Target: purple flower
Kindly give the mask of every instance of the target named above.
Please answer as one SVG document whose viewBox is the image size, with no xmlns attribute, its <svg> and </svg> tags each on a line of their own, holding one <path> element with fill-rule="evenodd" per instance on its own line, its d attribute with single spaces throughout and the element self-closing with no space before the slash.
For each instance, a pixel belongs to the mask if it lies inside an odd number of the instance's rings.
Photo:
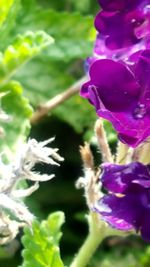
<svg viewBox="0 0 150 267">
<path fill-rule="evenodd" d="M 150 26 L 150 10 L 149 6 L 150 2 L 149 0 L 140 1 L 142 0 L 98 0 L 103 10 L 98 13 L 95 19 L 95 26 L 99 34 L 95 44 L 94 53 L 98 51 L 97 47 L 99 46 L 99 52 L 97 55 L 107 58 L 119 57 L 126 54 L 125 59 L 128 59 L 128 54 L 147 48 L 149 48 Z M 125 51 L 126 48 L 129 51 Z"/>
<path fill-rule="evenodd" d="M 94 210 L 102 215 L 102 218 L 110 224 L 111 226 L 120 230 L 124 230 L 126 231 L 135 229 L 137 232 L 140 231 L 142 236 L 145 240 L 150 242 L 150 230 L 149 226 L 150 220 L 150 165 L 146 166 L 138 162 L 134 162 L 127 165 L 117 165 L 108 163 L 103 165 L 103 173 L 101 178 L 104 186 L 110 193 L 101 198 L 95 207 Z"/>
<path fill-rule="evenodd" d="M 91 104 L 95 106 L 96 111 L 99 117 L 103 117 L 111 122 L 118 133 L 120 140 L 130 146 L 135 147 L 146 139 L 150 134 L 150 50 L 146 50 L 134 57 L 138 59 L 134 65 L 129 67 L 128 65 L 122 63 L 107 59 L 98 60 L 93 63 L 90 69 L 90 80 L 83 85 L 81 89 L 81 96 L 88 99 Z"/>
</svg>

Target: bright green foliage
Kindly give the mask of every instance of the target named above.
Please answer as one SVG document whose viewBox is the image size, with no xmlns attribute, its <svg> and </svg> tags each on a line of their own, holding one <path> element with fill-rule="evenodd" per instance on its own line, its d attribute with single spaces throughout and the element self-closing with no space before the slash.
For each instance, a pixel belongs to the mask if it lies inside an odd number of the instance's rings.
<svg viewBox="0 0 150 267">
<path fill-rule="evenodd" d="M 10 9 L 11 9 L 12 6 L 15 1 L 13 0 L 6 0 L 8 1 L 4 0 L 0 0 L 0 27 L 2 26 L 6 19 Z"/>
<path fill-rule="evenodd" d="M 3 49 L 10 43 L 10 35 L 9 37 L 10 31 L 14 28 L 12 27 L 16 26 L 15 24 L 16 18 L 21 6 L 20 4 L 20 0 L 10 0 L 6 1 L 4 0 L 0 0 L 0 40 L 1 40 L 0 44 L 0 48 Z"/>
<path fill-rule="evenodd" d="M 31 32 L 27 32 L 27 33 L 23 35 L 19 35 L 16 39 L 13 44 L 8 47 L 4 52 L 5 53 L 0 55 L 0 86 L 4 85 L 17 70 L 20 66 L 29 60 L 34 56 L 38 54 L 41 50 L 53 42 L 53 40 L 50 36 L 45 33 L 41 31 L 39 31 L 35 33 Z"/>
<path fill-rule="evenodd" d="M 59 244 L 60 239 L 62 234 L 60 229 L 62 225 L 64 222 L 64 214 L 61 212 L 55 212 L 50 215 L 47 220 L 42 222 L 41 225 L 38 221 L 34 221 L 32 228 L 26 228 L 25 230 L 25 234 L 22 239 L 23 244 L 25 248 L 23 251 L 23 263 L 21 267 L 62 267 L 64 266 L 60 257 Z"/>
<path fill-rule="evenodd" d="M 11 159 L 13 156 L 12 152 L 15 152 L 16 150 L 19 146 L 25 139 L 29 132 L 30 127 L 29 120 L 32 114 L 32 110 L 30 105 L 28 99 L 23 96 L 22 93 L 22 88 L 21 86 L 18 82 L 12 81 L 9 83 L 0 90 L 2 93 L 6 92 L 6 94 L 1 100 L 1 105 L 3 109 L 10 117 L 10 122 L 1 122 L 0 124 L 4 131 L 4 137 L 0 137 L 0 151 L 2 151 L 7 154 L 7 158 Z"/>
<path fill-rule="evenodd" d="M 142 267 L 149 267 L 150 265 L 150 247 L 149 245 L 143 254 L 142 254 L 140 258 L 140 262 Z"/>
<path fill-rule="evenodd" d="M 2 109 L 11 117 L 11 122 L 5 122 L 0 124 L 4 130 L 4 138 L 0 138 L 0 150 L 7 154 L 7 159 L 11 159 L 12 153 L 16 151 L 17 147 L 24 141 L 27 136 L 29 132 L 30 125 L 29 120 L 32 114 L 32 110 L 30 106 L 27 98 L 22 95 L 23 91 L 20 83 L 12 81 L 9 82 L 10 78 L 14 75 L 21 66 L 28 61 L 34 56 L 38 54 L 44 48 L 53 42 L 53 39 L 48 35 L 42 31 L 35 32 L 37 33 L 29 32 L 23 35 L 18 35 L 14 42 L 5 49 L 4 53 L 1 53 L 0 58 L 0 93 L 8 92 L 2 99 Z"/>
</svg>

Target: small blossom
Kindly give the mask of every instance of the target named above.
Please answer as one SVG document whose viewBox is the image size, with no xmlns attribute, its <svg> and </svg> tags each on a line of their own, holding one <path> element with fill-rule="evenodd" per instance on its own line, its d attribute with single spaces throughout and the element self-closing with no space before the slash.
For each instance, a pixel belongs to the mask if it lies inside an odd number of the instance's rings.
<svg viewBox="0 0 150 267">
<path fill-rule="evenodd" d="M 91 104 L 95 106 L 97 113 L 99 117 L 103 117 L 111 122 L 118 133 L 120 140 L 130 146 L 135 147 L 146 139 L 150 134 L 150 50 L 146 50 L 140 54 L 137 61 L 134 65 L 129 68 L 129 66 L 125 64 L 111 60 L 106 59 L 98 60 L 91 65 L 90 72 L 90 80 L 82 86 L 81 91 L 81 96 L 87 98 Z"/>
<path fill-rule="evenodd" d="M 150 165 L 145 166 L 139 162 L 135 162 L 127 165 L 117 165 L 108 163 L 103 165 L 103 173 L 101 179 L 103 185 L 110 193 L 101 198 L 95 207 L 94 210 L 102 215 L 102 218 L 106 221 L 113 227 L 119 230 L 129 231 L 134 229 L 138 232 L 140 232 L 144 240 L 150 242 L 150 231 L 149 227 L 150 215 Z"/>
</svg>

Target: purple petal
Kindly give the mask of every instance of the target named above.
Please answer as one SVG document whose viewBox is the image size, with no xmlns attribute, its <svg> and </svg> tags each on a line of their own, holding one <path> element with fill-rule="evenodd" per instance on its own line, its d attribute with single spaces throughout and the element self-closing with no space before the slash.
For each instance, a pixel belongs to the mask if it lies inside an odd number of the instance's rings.
<svg viewBox="0 0 150 267">
<path fill-rule="evenodd" d="M 150 49 L 147 49 L 140 54 L 139 59 L 135 67 L 135 76 L 142 88 L 141 95 L 140 99 L 142 103 L 148 99 L 149 103 L 150 101 Z"/>
<path fill-rule="evenodd" d="M 81 95 L 86 98 L 95 106 L 98 116 L 102 117 L 112 122 L 114 128 L 118 131 L 120 140 L 125 143 L 129 144 L 131 146 L 136 147 L 140 143 L 144 141 L 150 134 L 150 119 L 149 90 L 149 86 L 145 86 L 144 90 L 140 87 L 135 79 L 134 75 L 129 68 L 121 63 L 106 59 L 98 60 L 93 63 L 90 69 L 90 76 L 91 80 L 83 85 L 81 91 Z M 135 69 L 136 76 L 140 75 L 140 71 L 143 67 L 137 67 L 142 65 L 140 62 Z"/>
<path fill-rule="evenodd" d="M 139 145 L 144 139 L 140 137 L 140 139 L 137 135 L 137 137 L 133 137 L 134 135 L 134 133 L 132 137 L 131 135 L 130 137 L 131 134 L 132 135 L 132 131 L 130 131 L 128 131 L 127 134 L 121 133 L 118 134 L 118 137 L 121 142 L 127 144 L 132 147 L 135 147 Z M 136 132 L 135 136 L 139 133 L 137 132 Z M 130 132 L 130 135 L 129 134 L 129 132 Z"/>
<path fill-rule="evenodd" d="M 90 82 L 87 82 L 83 84 L 81 90 L 80 91 L 80 95 L 85 98 L 89 98 L 89 90 L 88 89 L 91 84 Z"/>
<path fill-rule="evenodd" d="M 106 37 L 106 41 L 105 43 L 108 48 L 112 50 L 114 50 L 125 47 L 129 47 L 134 44 L 138 43 L 143 36 L 141 38 L 137 37 L 136 32 L 135 34 L 135 29 L 141 25 L 144 21 L 143 14 L 137 10 L 133 10 L 133 11 L 127 13 L 117 12 L 118 11 L 112 12 L 102 11 L 98 13 L 95 19 L 95 26 L 98 32 Z"/>
<path fill-rule="evenodd" d="M 140 180 L 133 180 L 132 183 L 137 184 L 138 184 L 143 187 L 148 188 L 150 188 L 150 180 L 144 180 L 140 179 L 142 180 L 138 179 Z M 149 176 L 149 178 L 150 178 L 150 177 Z"/>
<path fill-rule="evenodd" d="M 141 2 L 141 0 L 99 0 L 99 3 L 101 7 L 105 10 L 113 11 L 117 10 L 121 10 L 128 9 L 128 10 L 134 8 L 140 4 Z"/>
<path fill-rule="evenodd" d="M 101 178 L 103 186 L 108 190 L 115 193 L 119 193 L 123 194 L 127 192 L 130 188 L 131 187 L 131 183 L 135 183 L 140 185 L 144 187 L 146 187 L 146 183 L 150 185 L 150 177 L 148 167 L 138 162 L 132 162 L 132 163 L 125 165 L 121 165 L 108 163 L 102 164 L 103 170 L 102 176 Z"/>
<path fill-rule="evenodd" d="M 143 48 L 143 43 L 139 43 L 133 46 L 129 47 L 125 47 L 114 50 L 116 51 L 109 49 L 106 45 L 106 41 L 107 37 L 103 36 L 100 34 L 98 34 L 95 41 L 94 49 L 94 53 L 92 57 L 90 57 L 90 62 L 88 58 L 88 62 L 90 67 L 96 60 L 103 59 L 112 59 L 116 61 L 128 62 L 133 63 L 137 61 L 138 57 L 141 52 L 140 50 L 145 48 L 145 45 Z M 148 48 L 148 46 L 147 42 L 146 44 Z"/>
<path fill-rule="evenodd" d="M 146 211 L 148 212 L 143 214 L 142 212 L 141 216 L 143 217 L 143 222 L 140 230 L 142 237 L 145 241 L 150 242 L 150 226 L 149 228 L 150 222 L 150 210 L 148 211 Z"/>
<path fill-rule="evenodd" d="M 105 108 L 111 111 L 122 111 L 129 108 L 132 103 L 133 106 L 133 102 L 136 102 L 139 95 L 139 87 L 135 80 L 133 75 L 129 69 L 124 65 L 118 62 L 106 59 L 98 60 L 92 64 L 90 71 L 90 75 L 91 79 L 90 83 L 95 86 L 89 88 L 89 97 L 91 101 L 94 105 L 95 98 L 98 98 L 99 102 L 96 106 L 97 112 L 100 107 L 101 103 L 103 104 Z"/>
<path fill-rule="evenodd" d="M 122 197 L 117 197 L 113 195 L 109 195 L 104 197 L 100 200 L 98 204 L 95 208 L 95 211 L 101 214 L 104 220 L 108 222 L 111 226 L 120 230 L 126 230 L 124 231 L 130 230 L 134 228 L 139 229 L 141 220 L 140 221 L 142 209 L 141 205 L 137 205 L 137 201 L 139 200 L 139 197 L 131 194 L 130 195 Z"/>
</svg>

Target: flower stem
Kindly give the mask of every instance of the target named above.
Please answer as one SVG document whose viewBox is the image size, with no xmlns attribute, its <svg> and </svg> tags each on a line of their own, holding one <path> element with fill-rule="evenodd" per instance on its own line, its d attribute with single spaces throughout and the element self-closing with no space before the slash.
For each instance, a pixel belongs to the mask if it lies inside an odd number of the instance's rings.
<svg viewBox="0 0 150 267">
<path fill-rule="evenodd" d="M 150 152 L 149 154 L 150 150 L 150 139 L 148 139 L 147 142 L 146 141 L 142 147 L 141 151 L 139 152 L 141 152 L 139 157 L 139 161 L 143 163 L 144 164 L 149 164 L 150 162 Z"/>
<path fill-rule="evenodd" d="M 106 235 L 106 226 L 102 221 L 102 224 L 100 224 L 100 220 L 95 212 L 91 212 L 89 216 L 89 227 L 90 227 L 88 236 L 78 253 L 75 257 L 70 267 L 83 267 L 87 266 L 87 265 L 95 252 L 99 245 Z"/>
<path fill-rule="evenodd" d="M 117 150 L 116 163 L 121 164 L 125 164 L 126 162 L 127 157 L 128 155 L 129 147 L 125 144 L 123 144 L 123 143 L 119 141 Z"/>
<path fill-rule="evenodd" d="M 103 160 L 103 162 L 109 162 L 113 163 L 113 157 L 111 153 L 111 152 L 107 139 L 106 133 L 103 125 L 103 121 L 100 119 L 98 119 L 95 124 L 95 132 L 97 139 L 97 140 L 99 147 Z"/>
<path fill-rule="evenodd" d="M 83 83 L 86 81 L 87 77 L 85 76 L 79 80 L 68 89 L 61 93 L 57 95 L 53 98 L 49 100 L 45 103 L 41 105 L 40 106 L 33 114 L 32 118 L 31 119 L 31 123 L 34 124 L 38 123 L 42 118 L 59 105 L 63 103 L 65 101 L 70 98 L 74 95 L 78 93 Z"/>
</svg>

